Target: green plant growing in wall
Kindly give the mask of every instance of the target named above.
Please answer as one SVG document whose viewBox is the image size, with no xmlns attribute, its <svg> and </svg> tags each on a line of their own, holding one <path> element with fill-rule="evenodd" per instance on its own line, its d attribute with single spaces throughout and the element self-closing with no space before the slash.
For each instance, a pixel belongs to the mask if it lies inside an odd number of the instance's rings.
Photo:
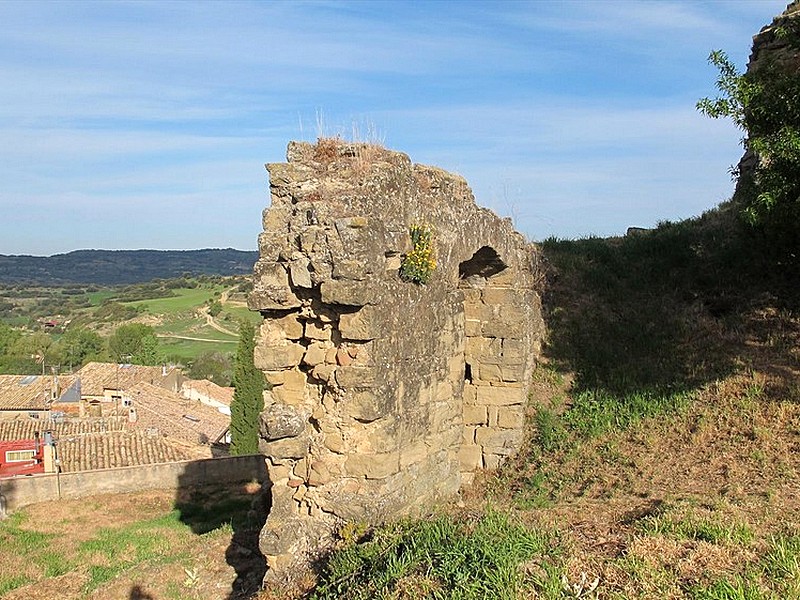
<svg viewBox="0 0 800 600">
<path fill-rule="evenodd" d="M 403 280 L 419 284 L 428 284 L 437 265 L 434 255 L 434 249 L 433 245 L 434 233 L 430 226 L 416 224 L 411 226 L 409 231 L 413 248 L 404 258 L 401 264 L 400 275 Z"/>
</svg>

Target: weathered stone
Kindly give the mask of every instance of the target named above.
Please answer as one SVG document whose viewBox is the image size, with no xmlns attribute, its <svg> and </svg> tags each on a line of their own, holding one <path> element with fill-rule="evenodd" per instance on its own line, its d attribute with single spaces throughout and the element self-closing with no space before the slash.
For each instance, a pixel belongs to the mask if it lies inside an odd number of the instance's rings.
<svg viewBox="0 0 800 600">
<path fill-rule="evenodd" d="M 371 391 L 361 391 L 359 392 L 351 392 L 343 401 L 344 410 L 347 415 L 359 421 L 366 422 L 372 422 L 388 414 L 392 407 L 391 404 L 384 399 L 379 398 L 376 394 Z"/>
<path fill-rule="evenodd" d="M 277 494 L 264 531 L 264 547 L 272 570 L 288 569 L 287 555 L 303 557 L 338 517 L 375 522 L 421 512 L 451 497 L 476 468 L 495 466 L 513 451 L 521 427 L 528 380 L 543 333 L 534 269 L 536 250 L 505 220 L 477 206 L 465 181 L 439 169 L 412 164 L 407 156 L 372 146 L 325 141 L 315 144 L 292 144 L 287 154 L 290 166 L 270 165 L 272 208 L 264 215 L 265 233 L 260 239 L 261 258 L 256 266 L 251 304 L 268 319 L 257 342 L 258 363 L 275 386 L 269 400 L 279 406 L 293 406 L 305 419 L 298 435 L 260 443 L 272 464 L 294 466 L 292 477 L 282 472 Z M 436 268 L 430 281 L 423 285 L 400 278 L 401 261 L 412 251 L 411 227 L 430 224 Z M 298 524 L 293 543 L 286 523 Z"/>
<path fill-rule="evenodd" d="M 463 413 L 463 419 L 464 425 L 483 425 L 487 424 L 487 410 L 485 406 L 464 406 Z"/>
<path fill-rule="evenodd" d="M 310 345 L 302 359 L 302 363 L 309 366 L 314 367 L 324 362 L 327 349 L 324 344 L 319 343 L 315 343 Z"/>
<path fill-rule="evenodd" d="M 347 457 L 345 464 L 346 471 L 349 476 L 356 477 L 364 477 L 368 479 L 381 479 L 396 473 L 400 470 L 399 453 L 393 451 L 392 453 L 367 455 L 368 454 L 354 454 Z"/>
<path fill-rule="evenodd" d="M 361 366 L 349 366 L 343 365 L 335 370 L 336 381 L 339 386 L 346 389 L 351 389 L 368 388 L 375 385 L 375 369 L 371 367 Z"/>
<path fill-rule="evenodd" d="M 255 349 L 254 356 L 255 367 L 264 371 L 272 371 L 294 367 L 299 365 L 305 353 L 305 349 L 302 345 L 287 341 L 283 343 L 273 346 L 257 345 Z"/>
<path fill-rule="evenodd" d="M 521 404 L 525 402 L 526 396 L 526 391 L 524 387 L 501 386 L 477 386 L 477 404 L 482 405 L 506 405 Z"/>
<path fill-rule="evenodd" d="M 379 309 L 373 306 L 366 306 L 353 313 L 346 313 L 341 315 L 339 321 L 339 331 L 343 339 L 364 341 L 373 339 L 379 334 L 378 317 L 377 313 Z"/>
<path fill-rule="evenodd" d="M 482 467 L 483 465 L 483 452 L 481 446 L 471 445 L 461 446 L 459 453 L 459 461 L 462 471 L 473 471 Z"/>
<path fill-rule="evenodd" d="M 307 421 L 307 417 L 293 407 L 282 404 L 273 404 L 265 409 L 260 415 L 259 434 L 265 441 L 272 441 L 288 437 L 294 437 L 300 435 L 305 429 Z"/>
</svg>

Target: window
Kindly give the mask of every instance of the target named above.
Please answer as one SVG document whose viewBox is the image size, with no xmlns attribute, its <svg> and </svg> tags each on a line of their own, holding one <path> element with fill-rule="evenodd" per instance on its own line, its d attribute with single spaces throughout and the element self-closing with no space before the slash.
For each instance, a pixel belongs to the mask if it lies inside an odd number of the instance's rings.
<svg viewBox="0 0 800 600">
<path fill-rule="evenodd" d="M 31 449 L 26 450 L 14 450 L 6 451 L 5 455 L 6 457 L 6 462 L 22 462 L 32 460 L 35 458 L 35 450 Z"/>
</svg>

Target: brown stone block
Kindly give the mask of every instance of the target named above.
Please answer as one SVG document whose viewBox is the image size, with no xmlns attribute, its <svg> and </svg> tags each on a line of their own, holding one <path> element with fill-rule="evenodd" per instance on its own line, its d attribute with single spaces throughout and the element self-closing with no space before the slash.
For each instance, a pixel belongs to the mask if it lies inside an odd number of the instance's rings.
<svg viewBox="0 0 800 600">
<path fill-rule="evenodd" d="M 259 452 L 269 457 L 277 459 L 287 459 L 292 458 L 297 459 L 305 457 L 309 449 L 309 439 L 305 434 L 297 437 L 290 437 L 268 442 L 263 439 L 259 439 Z"/>
<path fill-rule="evenodd" d="M 359 421 L 366 422 L 371 422 L 386 416 L 391 410 L 392 406 L 390 400 L 378 398 L 372 391 L 362 391 L 358 392 L 350 392 L 342 402 L 346 414 L 351 417 Z"/>
<path fill-rule="evenodd" d="M 499 382 L 503 381 L 501 369 L 499 365 L 495 364 L 480 363 L 477 366 L 475 379 L 485 382 Z"/>
<path fill-rule="evenodd" d="M 506 406 L 498 407 L 497 425 L 502 428 L 517 429 L 522 429 L 525 422 L 525 414 L 524 407 L 520 405 L 514 406 Z"/>
<path fill-rule="evenodd" d="M 363 282 L 346 280 L 329 280 L 323 282 L 320 287 L 322 302 L 326 304 L 338 304 L 348 306 L 364 306 L 373 302 L 374 296 L 373 285 L 367 282 Z"/>
<path fill-rule="evenodd" d="M 463 408 L 463 421 L 464 425 L 487 425 L 487 410 L 485 406 L 477 406 L 465 405 Z"/>
<path fill-rule="evenodd" d="M 325 357 L 327 350 L 324 344 L 317 342 L 310 345 L 302 359 L 302 363 L 307 365 L 313 367 L 325 362 Z"/>
<path fill-rule="evenodd" d="M 483 453 L 480 446 L 472 445 L 461 446 L 458 455 L 459 463 L 462 471 L 470 472 L 479 469 L 483 467 Z"/>
<path fill-rule="evenodd" d="M 368 479 L 382 479 L 399 472 L 400 468 L 398 451 L 384 454 L 352 454 L 346 459 L 345 468 L 347 475 L 353 477 L 364 477 Z"/>
<path fill-rule="evenodd" d="M 322 322 L 312 321 L 307 321 L 305 324 L 304 334 L 306 338 L 314 340 L 327 341 L 331 339 L 332 331 L 332 327 L 328 324 L 323 324 Z"/>
<path fill-rule="evenodd" d="M 347 313 L 340 315 L 339 324 L 339 331 L 343 339 L 361 341 L 366 341 L 374 339 L 379 336 L 378 309 L 373 306 L 366 306 L 353 313 Z"/>
<path fill-rule="evenodd" d="M 477 389 L 477 404 L 482 405 L 507 405 L 522 404 L 526 401 L 525 391 L 522 387 L 514 386 L 479 386 Z"/>
<path fill-rule="evenodd" d="M 336 381 L 339 386 L 346 389 L 369 388 L 375 386 L 375 369 L 371 367 L 361 366 L 346 366 L 342 365 L 337 368 L 335 372 Z"/>
<path fill-rule="evenodd" d="M 488 451 L 500 451 L 504 450 L 510 452 L 516 450 L 521 442 L 523 437 L 523 432 L 519 430 L 507 429 L 502 429 L 498 427 L 483 427 L 477 429 L 475 436 L 476 443 Z"/>
<path fill-rule="evenodd" d="M 290 368 L 299 365 L 306 350 L 302 345 L 287 341 L 284 343 L 272 346 L 266 346 L 261 344 L 257 344 L 254 351 L 254 361 L 257 368 L 263 371 L 273 371 Z"/>
</svg>

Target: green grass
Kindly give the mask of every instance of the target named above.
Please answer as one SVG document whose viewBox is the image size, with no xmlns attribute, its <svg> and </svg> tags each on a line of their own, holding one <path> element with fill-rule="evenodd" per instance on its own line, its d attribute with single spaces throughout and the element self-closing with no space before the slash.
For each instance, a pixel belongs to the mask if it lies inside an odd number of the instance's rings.
<svg viewBox="0 0 800 600">
<path fill-rule="evenodd" d="M 557 562 L 558 548 L 557 541 L 550 533 L 525 526 L 503 513 L 490 509 L 479 517 L 469 520 L 444 515 L 428 519 L 391 524 L 376 529 L 363 540 L 350 542 L 329 557 L 319 585 L 311 597 L 318 600 L 331 599 L 411 598 L 516 600 L 521 594 L 561 589 L 560 579 L 563 573 Z M 537 569 L 522 569 L 525 563 L 536 563 Z"/>
<path fill-rule="evenodd" d="M 172 290 L 174 295 L 168 297 L 134 301 L 126 303 L 131 305 L 144 307 L 145 311 L 151 314 L 172 314 L 191 311 L 200 306 L 201 306 L 224 290 L 226 286 L 218 285 L 208 287 L 186 288 L 179 288 Z"/>
</svg>

